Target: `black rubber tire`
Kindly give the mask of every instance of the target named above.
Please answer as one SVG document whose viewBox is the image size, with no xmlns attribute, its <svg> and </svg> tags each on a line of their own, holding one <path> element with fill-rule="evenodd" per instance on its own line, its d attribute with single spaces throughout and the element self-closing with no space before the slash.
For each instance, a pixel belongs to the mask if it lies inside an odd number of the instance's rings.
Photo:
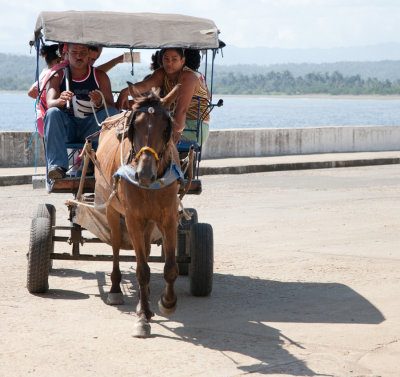
<svg viewBox="0 0 400 377">
<path fill-rule="evenodd" d="M 187 235 L 178 231 L 181 230 L 185 230 L 190 231 L 191 225 L 198 223 L 198 216 L 197 211 L 193 208 L 188 208 L 184 210 L 192 213 L 192 216 L 190 220 L 186 220 L 186 218 L 182 216 L 181 223 L 178 227 L 177 244 L 177 256 L 190 256 L 190 250 L 185 250 L 187 249 L 186 245 L 186 241 Z M 187 276 L 189 272 L 189 263 L 178 263 L 179 275 L 183 276 Z M 180 214 L 182 213 L 180 210 Z"/>
<path fill-rule="evenodd" d="M 56 209 L 54 205 L 46 203 L 45 204 L 41 203 L 42 204 L 39 204 L 34 213 L 33 218 L 49 218 L 51 222 L 53 228 L 56 224 Z M 50 260 L 49 269 L 50 273 L 52 270 L 53 264 L 53 260 Z M 54 254 L 54 242 L 52 242 L 52 248 L 50 252 Z M 54 236 L 55 231 L 56 230 L 52 229 L 52 236 Z"/>
<path fill-rule="evenodd" d="M 51 221 L 51 225 L 55 227 L 56 217 L 56 208 L 51 204 L 46 203 L 44 204 L 39 204 L 34 213 L 33 218 L 49 218 Z"/>
<path fill-rule="evenodd" d="M 213 247 L 213 230 L 210 224 L 202 223 L 192 224 L 190 235 L 191 233 L 191 238 L 190 242 L 191 248 L 191 261 L 189 269 L 190 287 L 190 291 L 193 296 L 207 296 L 212 292 L 213 274 L 213 256 L 214 252 Z"/>
<path fill-rule="evenodd" d="M 28 256 L 27 283 L 27 288 L 30 293 L 44 293 L 49 289 L 48 281 L 50 262 L 50 254 L 53 245 L 52 234 L 51 219 L 44 217 L 40 217 L 38 218 L 33 218 L 31 225 L 30 242 Z"/>
</svg>

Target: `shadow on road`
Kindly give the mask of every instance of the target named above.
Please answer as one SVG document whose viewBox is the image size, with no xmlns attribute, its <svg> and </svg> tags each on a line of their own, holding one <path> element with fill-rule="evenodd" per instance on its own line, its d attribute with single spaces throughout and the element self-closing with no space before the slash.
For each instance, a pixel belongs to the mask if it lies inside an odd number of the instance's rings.
<svg viewBox="0 0 400 377">
<path fill-rule="evenodd" d="M 289 374 L 297 376 L 317 376 L 303 361 L 290 353 L 294 346 L 300 353 L 304 348 L 301 343 L 290 339 L 269 324 L 286 322 L 290 323 L 371 324 L 379 324 L 385 319 L 378 309 L 362 296 L 346 285 L 335 283 L 286 282 L 266 280 L 244 276 L 214 274 L 213 293 L 208 297 L 194 297 L 189 294 L 189 278 L 180 276 L 175 285 L 178 296 L 178 309 L 171 319 L 175 325 L 169 326 L 170 319 L 155 320 L 152 322 L 169 330 L 172 338 L 218 351 L 236 363 L 239 370 L 249 373 L 272 374 Z M 132 270 L 123 271 L 123 286 L 126 305 L 117 306 L 118 310 L 134 315 L 137 296 L 135 274 Z M 104 272 L 89 273 L 75 270 L 56 270 L 52 273 L 60 277 L 80 277 L 84 279 L 96 279 L 100 296 L 105 302 L 108 289 Z M 165 285 L 162 273 L 152 273 L 151 278 L 152 306 L 156 308 L 156 303 Z M 61 290 L 50 290 L 48 298 L 64 298 Z M 240 360 L 245 355 L 255 361 L 245 366 Z M 69 291 L 65 291 L 64 299 L 73 299 L 74 295 Z M 165 336 L 152 333 L 154 337 Z M 176 327 L 176 322 L 182 325 Z"/>
<path fill-rule="evenodd" d="M 170 328 L 171 333 L 185 341 L 224 353 L 245 355 L 255 359 L 254 365 L 238 365 L 238 369 L 251 373 L 270 374 L 288 374 L 302 376 L 316 376 L 303 361 L 293 356 L 289 351 L 294 348 L 304 349 L 302 345 L 288 338 L 280 331 L 270 326 L 271 322 L 350 324 L 380 324 L 385 318 L 370 302 L 346 285 L 334 283 L 283 282 L 266 280 L 242 276 L 214 274 L 214 290 L 210 297 L 200 298 L 181 293 L 178 309 L 172 320 L 181 323 L 182 327 Z M 168 328 L 168 321 L 161 321 L 159 324 Z M 187 292 L 188 287 L 182 287 L 182 278 L 179 287 Z M 162 289 L 163 285 L 162 279 L 157 289 Z"/>
</svg>

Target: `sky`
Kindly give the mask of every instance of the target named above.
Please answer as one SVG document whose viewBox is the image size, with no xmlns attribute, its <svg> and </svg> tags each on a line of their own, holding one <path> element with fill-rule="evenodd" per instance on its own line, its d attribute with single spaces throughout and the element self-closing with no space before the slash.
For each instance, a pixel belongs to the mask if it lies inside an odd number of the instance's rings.
<svg viewBox="0 0 400 377">
<path fill-rule="evenodd" d="M 239 47 L 321 48 L 361 46 L 395 42 L 400 43 L 400 0 L 394 0 L 140 0 L 67 0 L 14 1 L 8 0 L 0 0 L 0 52 L 30 55 L 28 42 L 32 35 L 39 11 L 90 10 L 137 12 L 175 13 L 212 19 L 221 31 L 220 38 L 228 45 Z"/>
</svg>

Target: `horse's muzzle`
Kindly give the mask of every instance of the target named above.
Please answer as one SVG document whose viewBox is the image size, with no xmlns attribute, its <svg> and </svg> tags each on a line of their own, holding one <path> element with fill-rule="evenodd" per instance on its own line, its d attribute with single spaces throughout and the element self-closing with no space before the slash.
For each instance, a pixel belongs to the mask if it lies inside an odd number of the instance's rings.
<svg viewBox="0 0 400 377">
<path fill-rule="evenodd" d="M 155 182 L 157 175 L 157 169 L 156 162 L 154 156 L 144 153 L 140 158 L 137 170 L 135 176 L 135 180 L 139 182 L 139 186 L 147 188 L 151 186 Z"/>
</svg>

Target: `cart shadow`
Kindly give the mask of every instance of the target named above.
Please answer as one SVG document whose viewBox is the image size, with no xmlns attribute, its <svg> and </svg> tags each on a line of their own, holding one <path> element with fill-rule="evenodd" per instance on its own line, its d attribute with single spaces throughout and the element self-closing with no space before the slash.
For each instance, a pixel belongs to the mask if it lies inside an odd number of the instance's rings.
<svg viewBox="0 0 400 377">
<path fill-rule="evenodd" d="M 101 298 L 105 304 L 107 300 L 109 285 L 106 290 L 104 287 L 107 286 L 106 273 L 102 271 L 90 272 L 75 269 L 61 268 L 55 268 L 50 272 L 49 280 L 53 277 L 62 278 L 79 278 L 83 280 L 91 280 L 96 281 L 99 293 L 94 295 Z M 124 273 L 122 278 L 121 285 L 125 290 L 124 293 L 126 304 L 126 312 L 132 312 L 128 305 L 134 305 L 134 288 L 135 274 Z M 50 288 L 48 292 L 41 296 L 52 299 L 88 299 L 90 295 L 68 290 Z"/>
<path fill-rule="evenodd" d="M 53 277 L 64 278 L 79 278 L 83 280 L 91 280 L 99 282 L 103 282 L 103 284 L 106 284 L 105 274 L 101 272 L 89 273 L 85 271 L 73 269 L 63 268 L 53 268 L 49 275 L 49 280 Z M 51 299 L 76 300 L 82 300 L 89 299 L 91 295 L 85 293 L 69 290 L 59 289 L 50 287 L 50 288 L 46 294 L 42 294 L 41 296 Z"/>
<path fill-rule="evenodd" d="M 48 293 L 42 294 L 36 294 L 36 295 L 47 299 L 62 300 L 82 300 L 89 299 L 90 295 L 83 293 L 69 290 L 57 289 L 52 289 L 47 292 Z"/>
<path fill-rule="evenodd" d="M 172 335 L 153 335 L 187 342 L 220 352 L 237 364 L 237 368 L 243 372 L 265 374 L 287 374 L 299 376 L 318 376 L 302 360 L 292 355 L 290 351 L 296 349 L 298 354 L 309 354 L 299 339 L 291 340 L 278 329 L 264 324 L 269 322 L 309 324 L 318 323 L 341 324 L 379 324 L 385 320 L 381 312 L 362 296 L 346 285 L 337 283 L 286 282 L 266 280 L 242 276 L 214 274 L 213 291 L 209 297 L 194 297 L 189 294 L 189 278 L 180 276 L 175 285 L 178 296 L 178 309 L 171 319 L 154 318 L 153 334 L 159 325 Z M 156 302 L 165 285 L 162 273 L 152 273 L 151 286 L 153 308 L 157 307 Z M 135 312 L 136 296 L 130 299 L 133 303 L 126 306 L 118 306 L 118 310 Z M 244 365 L 240 362 L 244 356 L 256 362 Z M 126 281 L 135 281 L 134 272 L 125 277 Z"/>
<path fill-rule="evenodd" d="M 180 276 L 175 283 L 178 298 L 178 310 L 169 320 L 158 316 L 153 320 L 153 337 L 163 337 L 186 342 L 217 351 L 237 364 L 237 369 L 245 373 L 255 373 L 271 375 L 288 374 L 296 376 L 318 376 L 302 360 L 291 353 L 309 354 L 299 339 L 290 339 L 278 329 L 265 324 L 270 322 L 309 324 L 317 323 L 342 324 L 379 324 L 385 320 L 381 312 L 367 300 L 348 286 L 339 283 L 283 282 L 253 278 L 246 276 L 226 275 L 215 273 L 212 294 L 208 297 L 194 297 L 189 294 L 189 277 Z M 116 306 L 116 310 L 134 316 L 137 299 L 137 286 L 134 268 L 122 270 L 123 278 L 121 285 L 124 293 L 125 305 Z M 100 298 L 106 303 L 108 290 L 105 272 L 87 273 L 80 270 L 54 270 L 57 276 L 80 277 L 84 279 L 96 279 Z M 162 272 L 151 272 L 151 301 L 153 308 L 157 308 L 157 301 L 165 285 Z M 56 297 L 69 299 L 71 292 L 56 290 Z M 157 334 L 157 327 L 164 329 L 163 334 Z M 171 333 L 165 336 L 166 331 Z"/>
</svg>

